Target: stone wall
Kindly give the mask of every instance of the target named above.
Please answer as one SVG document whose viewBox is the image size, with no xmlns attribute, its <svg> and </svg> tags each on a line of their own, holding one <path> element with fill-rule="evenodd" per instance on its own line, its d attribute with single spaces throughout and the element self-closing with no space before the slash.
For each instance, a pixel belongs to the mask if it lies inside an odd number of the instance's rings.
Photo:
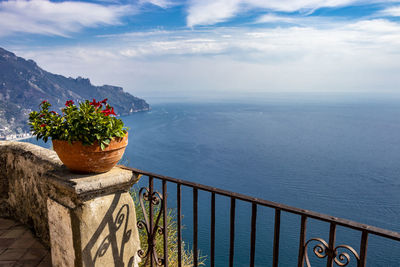
<svg viewBox="0 0 400 267">
<path fill-rule="evenodd" d="M 52 189 L 47 181 L 46 173 L 52 170 L 60 168 L 62 164 L 54 151 L 49 150 L 27 143 L 1 141 L 0 147 L 0 215 L 12 217 L 23 223 L 33 227 L 36 234 L 43 242 L 45 245 L 49 246 L 50 242 L 47 219 L 47 200 L 49 193 Z"/>
<path fill-rule="evenodd" d="M 107 173 L 97 174 L 75 174 L 66 169 L 59 160 L 55 152 L 27 143 L 5 141 L 0 143 L 0 215 L 11 217 L 32 227 L 37 235 L 51 250 L 53 266 L 137 266 L 139 260 L 137 255 L 140 245 L 138 230 L 136 224 L 136 213 L 133 201 L 129 193 L 129 188 L 139 179 L 131 171 L 116 167 Z"/>
</svg>

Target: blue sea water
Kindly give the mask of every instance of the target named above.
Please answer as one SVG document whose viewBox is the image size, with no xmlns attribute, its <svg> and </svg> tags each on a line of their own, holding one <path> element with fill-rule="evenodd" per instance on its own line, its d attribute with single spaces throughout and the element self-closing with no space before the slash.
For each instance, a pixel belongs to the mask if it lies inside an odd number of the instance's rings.
<svg viewBox="0 0 400 267">
<path fill-rule="evenodd" d="M 187 102 L 181 101 L 158 102 L 153 104 L 150 112 L 138 113 L 122 119 L 130 128 L 129 143 L 122 163 L 129 166 L 220 188 L 360 222 L 400 232 L 400 101 L 378 100 L 359 101 L 343 100 L 321 101 L 264 101 Z M 297 260 L 300 220 L 299 216 L 282 213 L 281 223 L 280 266 L 296 266 Z M 259 207 L 257 222 L 256 266 L 271 266 L 273 234 L 274 210 Z M 238 201 L 236 213 L 235 266 L 249 266 L 251 204 Z M 368 250 L 368 266 L 400 266 L 400 243 L 370 235 Z M 217 236 L 216 266 L 227 266 L 229 251 L 229 199 L 217 196 Z M 199 247 L 202 255 L 209 255 L 210 197 L 208 193 L 199 192 Z M 184 240 L 191 247 L 192 233 L 192 197 L 190 188 L 183 188 Z M 359 250 L 360 233 L 338 227 L 336 244 L 348 244 Z M 329 224 L 309 219 L 306 238 L 321 237 L 328 241 Z M 175 187 L 169 183 L 169 207 L 175 207 Z M 313 260 L 313 266 L 326 266 L 326 260 L 316 260 L 310 248 L 309 255 Z M 348 266 L 356 266 L 353 258 Z M 145 185 L 147 181 L 141 181 L 140 185 Z M 29 142 L 37 143 L 32 138 Z"/>
</svg>

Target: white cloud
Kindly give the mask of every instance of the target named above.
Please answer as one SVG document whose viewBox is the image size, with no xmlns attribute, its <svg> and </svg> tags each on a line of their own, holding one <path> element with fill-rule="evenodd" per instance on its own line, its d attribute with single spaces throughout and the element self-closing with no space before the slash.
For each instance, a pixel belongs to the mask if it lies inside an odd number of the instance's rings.
<svg viewBox="0 0 400 267">
<path fill-rule="evenodd" d="M 228 18 L 232 17 L 239 11 L 241 0 L 204 0 L 200 1 L 192 0 L 189 4 L 187 20 L 187 25 L 190 27 L 201 24 L 202 25 L 211 25 L 220 22 L 224 21 Z"/>
<path fill-rule="evenodd" d="M 126 49 L 120 51 L 121 55 L 132 57 L 153 57 L 162 56 L 169 55 L 167 56 L 176 55 L 195 55 L 214 54 L 218 54 L 224 51 L 226 44 L 212 39 L 186 39 L 182 40 L 176 40 L 156 41 L 152 41 L 143 45 Z"/>
<path fill-rule="evenodd" d="M 291 12 L 298 11 L 307 11 L 323 7 L 335 7 L 347 5 L 358 1 L 354 0 L 298 0 L 294 1 L 290 0 L 272 0 L 268 1 L 258 0 L 243 0 L 244 3 L 255 7 L 260 7 L 277 11 Z"/>
<path fill-rule="evenodd" d="M 380 14 L 387 16 L 389 16 L 400 17 L 400 6 L 395 6 L 393 7 L 392 7 L 385 9 L 380 12 Z"/>
<path fill-rule="evenodd" d="M 97 37 L 108 38 L 112 38 L 116 37 L 119 38 L 123 38 L 128 37 L 126 38 L 137 37 L 155 36 L 158 35 L 167 35 L 173 32 L 162 30 L 152 30 L 154 31 L 138 32 L 129 32 L 113 34 L 97 35 Z"/>
<path fill-rule="evenodd" d="M 93 44 L 89 46 L 50 48 L 8 48 L 19 55 L 36 60 L 38 64 L 47 70 L 69 76 L 87 76 L 96 84 L 113 84 L 122 86 L 129 91 L 141 95 L 201 94 L 205 91 L 220 93 L 243 93 L 247 92 L 286 91 L 299 92 L 304 91 L 325 92 L 349 91 L 368 92 L 395 92 L 399 90 L 400 78 L 398 71 L 400 67 L 400 23 L 378 19 L 345 24 L 335 24 L 328 28 L 309 27 L 243 28 L 214 28 L 190 31 L 186 30 L 165 32 L 159 31 L 118 35 L 100 38 Z"/>
<path fill-rule="evenodd" d="M 102 25 L 115 25 L 121 23 L 120 18 L 125 15 L 134 13 L 132 6 L 111 5 L 105 6 L 92 3 L 67 1 L 63 2 L 53 2 L 46 0 L 10 0 L 0 2 L 0 36 L 18 32 L 29 33 L 52 35 L 66 36 L 70 33 L 79 31 L 85 27 L 96 27 Z"/>
<path fill-rule="evenodd" d="M 400 26 L 398 23 L 389 21 L 384 19 L 376 19 L 372 20 L 365 20 L 361 21 L 351 24 L 348 25 L 348 28 L 352 29 L 359 30 L 366 32 L 382 34 L 387 33 L 394 33 L 392 34 L 400 33 Z"/>
<path fill-rule="evenodd" d="M 187 21 L 187 26 L 192 27 L 198 25 L 211 25 L 225 21 L 241 13 L 248 11 L 248 10 L 263 9 L 274 12 L 294 12 L 298 11 L 306 13 L 311 13 L 315 10 L 324 7 L 336 7 L 347 6 L 353 4 L 367 4 L 383 2 L 387 2 L 387 0 L 336 0 L 268 0 L 205 0 L 201 1 L 195 0 L 191 0 L 189 3 Z M 268 16 L 263 19 L 275 19 L 272 17 L 268 17 Z M 399 2 L 399 0 L 392 0 L 389 2 Z"/>
<path fill-rule="evenodd" d="M 308 27 L 312 26 L 321 28 L 324 27 L 332 28 L 333 26 L 337 26 L 343 24 L 349 23 L 350 19 L 345 19 L 338 17 L 328 16 L 330 17 L 313 16 L 293 15 L 289 16 L 272 14 L 273 13 L 269 13 L 264 15 L 259 16 L 256 20 L 251 23 L 256 24 L 269 24 L 274 23 L 281 24 L 290 24 L 300 26 L 308 26 Z"/>
<path fill-rule="evenodd" d="M 176 1 L 166 0 L 139 0 L 139 3 L 142 4 L 149 3 L 160 7 L 165 9 L 178 4 Z"/>
<path fill-rule="evenodd" d="M 296 18 L 287 16 L 280 16 L 272 14 L 267 14 L 258 18 L 255 22 L 258 23 L 274 23 L 278 22 L 293 23 L 297 21 Z"/>
</svg>

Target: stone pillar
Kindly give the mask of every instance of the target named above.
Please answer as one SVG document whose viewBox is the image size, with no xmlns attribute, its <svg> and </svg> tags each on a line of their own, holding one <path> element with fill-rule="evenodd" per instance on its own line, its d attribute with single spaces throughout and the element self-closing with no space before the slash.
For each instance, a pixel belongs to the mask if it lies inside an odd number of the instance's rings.
<svg viewBox="0 0 400 267">
<path fill-rule="evenodd" d="M 129 192 L 130 187 L 139 179 L 130 171 L 116 167 L 106 173 L 92 175 L 74 174 L 64 169 L 48 173 L 49 177 L 48 181 L 52 184 L 52 191 L 47 201 L 47 207 L 49 227 L 52 260 L 53 266 L 138 266 L 138 259 L 137 252 L 140 247 L 140 243 L 136 220 L 135 206 Z"/>
</svg>

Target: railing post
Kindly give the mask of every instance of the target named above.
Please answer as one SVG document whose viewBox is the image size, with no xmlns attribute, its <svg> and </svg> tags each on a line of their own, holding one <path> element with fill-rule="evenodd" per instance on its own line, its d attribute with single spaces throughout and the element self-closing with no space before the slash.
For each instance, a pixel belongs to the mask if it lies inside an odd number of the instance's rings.
<svg viewBox="0 0 400 267">
<path fill-rule="evenodd" d="M 235 231 L 235 204 L 236 206 L 235 198 L 233 197 L 231 197 L 230 216 L 230 242 L 229 261 L 229 267 L 233 267 L 234 265 L 234 249 Z"/>
<path fill-rule="evenodd" d="M 329 246 L 327 250 L 328 257 L 327 258 L 327 267 L 333 267 L 333 263 L 334 259 L 336 256 L 335 246 L 336 234 L 336 223 L 332 222 L 331 222 L 330 226 L 329 241 Z"/>
<path fill-rule="evenodd" d="M 301 226 L 299 242 L 299 246 L 298 263 L 298 267 L 304 267 L 305 246 L 306 234 L 306 229 L 307 217 L 304 215 L 302 215 L 301 218 Z"/>
<path fill-rule="evenodd" d="M 280 217 L 281 213 L 280 209 L 275 209 L 275 218 L 274 233 L 274 237 L 273 256 L 273 267 L 278 267 L 279 257 L 279 249 L 280 231 Z"/>
<path fill-rule="evenodd" d="M 193 188 L 193 263 L 195 267 L 199 266 L 198 265 L 198 192 L 197 188 Z"/>
<path fill-rule="evenodd" d="M 211 238 L 210 242 L 211 242 L 210 246 L 210 250 L 211 254 L 210 261 L 211 267 L 215 267 L 215 194 L 213 191 L 211 201 Z"/>
<path fill-rule="evenodd" d="M 360 258 L 359 262 L 358 267 L 365 267 L 366 265 L 367 252 L 368 240 L 368 233 L 365 229 L 363 232 L 362 230 L 362 234 L 360 248 Z"/>
<path fill-rule="evenodd" d="M 181 226 L 181 203 L 181 186 L 178 182 L 177 187 L 177 210 L 178 216 L 177 220 L 178 244 L 178 267 L 181 267 L 182 265 L 182 245 Z"/>
<path fill-rule="evenodd" d="M 154 238 L 155 234 L 153 230 L 153 200 L 152 202 L 153 194 L 153 177 L 149 176 L 149 197 L 148 195 L 149 201 L 149 228 L 150 234 L 148 240 L 148 247 L 150 255 L 150 265 L 151 267 L 155 266 L 153 264 L 154 244 Z"/>
<path fill-rule="evenodd" d="M 164 242 L 163 246 L 164 252 L 164 259 L 163 259 L 165 267 L 168 267 L 168 228 L 167 221 L 168 217 L 167 204 L 167 185 L 165 180 L 162 181 L 163 197 L 163 236 Z"/>
<path fill-rule="evenodd" d="M 254 267 L 255 263 L 255 255 L 256 237 L 256 228 L 257 210 L 257 204 L 253 202 L 252 205 L 251 227 L 251 240 L 250 259 L 250 267 Z"/>
</svg>

